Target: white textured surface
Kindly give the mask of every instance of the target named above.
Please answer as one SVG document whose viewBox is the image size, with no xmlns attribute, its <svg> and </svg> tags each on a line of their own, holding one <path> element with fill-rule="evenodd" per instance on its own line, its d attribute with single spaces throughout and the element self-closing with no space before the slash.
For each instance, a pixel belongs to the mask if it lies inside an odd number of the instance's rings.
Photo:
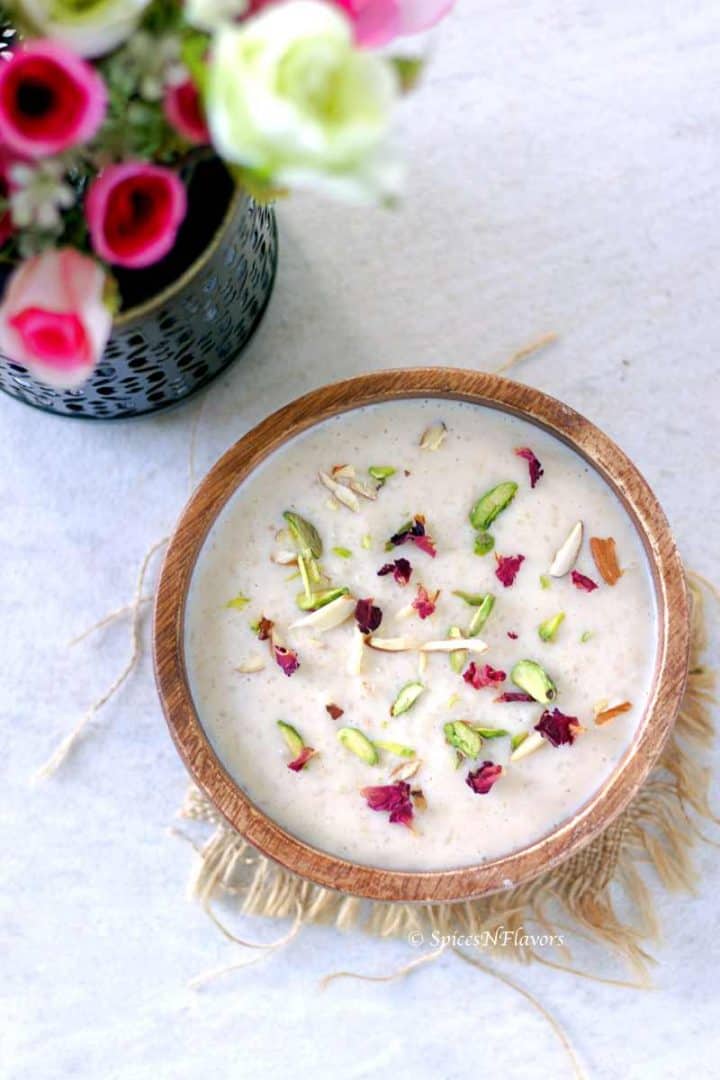
<svg viewBox="0 0 720 1080">
<path fill-rule="evenodd" d="M 304 197 L 281 207 L 281 270 L 270 312 L 248 355 L 210 391 L 199 439 L 200 469 L 272 408 L 327 379 L 385 365 L 444 362 L 490 369 L 537 334 L 556 329 L 562 342 L 517 373 L 588 414 L 634 457 L 662 499 L 689 564 L 711 575 L 718 570 L 718 169 L 720 146 L 717 94 L 720 30 L 715 0 L 660 5 L 654 0 L 571 0 L 567 3 L 466 0 L 442 34 L 430 76 L 406 113 L 407 140 L 413 161 L 411 192 L 399 213 L 349 211 Z M 27 777 L 125 661 L 127 628 L 119 625 L 68 654 L 62 643 L 108 610 L 128 600 L 143 551 L 171 527 L 186 493 L 188 432 L 198 403 L 160 418 L 100 426 L 55 419 L 4 399 L 0 404 L 3 662 L 0 674 L 2 789 L 0 1074 L 13 1080 L 259 1077 L 471 1076 L 485 1069 L 512 1079 L 571 1075 L 553 1033 L 520 997 L 448 955 L 402 984 L 336 983 L 321 995 L 317 978 L 339 967 L 380 973 L 406 961 L 411 948 L 323 930 L 308 931 L 286 951 L 195 994 L 185 987 L 192 975 L 241 956 L 183 896 L 191 851 L 166 832 L 184 790 L 184 775 L 159 715 L 148 658 L 59 778 L 32 789 Z M 656 895 L 666 934 L 651 994 L 598 985 L 541 967 L 508 969 L 562 1018 L 591 1076 L 604 1080 L 716 1076 L 718 1055 L 716 943 L 720 873 L 715 849 L 698 853 L 704 877 L 697 898 Z M 237 932 L 271 939 L 278 927 L 248 924 Z M 577 962 L 598 966 L 590 950 L 578 942 Z"/>
</svg>

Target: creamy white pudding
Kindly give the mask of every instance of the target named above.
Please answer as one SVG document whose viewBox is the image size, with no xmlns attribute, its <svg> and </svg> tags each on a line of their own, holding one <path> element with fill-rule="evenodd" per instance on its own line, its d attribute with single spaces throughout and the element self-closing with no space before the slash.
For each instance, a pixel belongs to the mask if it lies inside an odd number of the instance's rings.
<svg viewBox="0 0 720 1080">
<path fill-rule="evenodd" d="M 192 696 L 203 728 L 223 765 L 251 800 L 283 828 L 311 845 L 354 862 L 401 870 L 437 870 L 465 866 L 510 853 L 544 836 L 573 814 L 602 786 L 633 739 L 651 688 L 657 648 L 656 603 L 647 559 L 632 521 L 606 482 L 572 450 L 536 426 L 491 408 L 434 399 L 387 403 L 358 409 L 313 427 L 275 452 L 240 486 L 216 521 L 203 547 L 192 578 L 186 613 L 186 660 Z M 306 610 L 343 588 L 348 592 L 313 612 Z M 446 653 L 449 632 L 463 647 Z"/>
</svg>

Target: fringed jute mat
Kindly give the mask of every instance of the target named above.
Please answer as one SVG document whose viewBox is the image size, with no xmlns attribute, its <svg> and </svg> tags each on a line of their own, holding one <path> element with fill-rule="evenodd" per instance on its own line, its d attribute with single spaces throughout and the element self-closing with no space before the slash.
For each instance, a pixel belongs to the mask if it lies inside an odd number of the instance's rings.
<svg viewBox="0 0 720 1080">
<path fill-rule="evenodd" d="M 703 593 L 712 587 L 694 574 L 688 576 L 693 601 L 692 649 L 688 685 L 675 728 L 654 771 L 634 801 L 599 837 L 558 867 L 517 888 L 472 901 L 453 904 L 410 904 L 370 902 L 335 892 L 301 879 L 259 853 L 225 822 L 197 788 L 190 789 L 180 816 L 209 825 L 214 832 L 198 851 L 198 863 L 190 889 L 226 936 L 247 946 L 224 926 L 210 905 L 222 895 L 242 915 L 294 919 L 293 930 L 310 923 L 332 924 L 341 929 L 358 928 L 380 937 L 401 937 L 405 940 L 470 944 L 484 953 L 501 947 L 503 954 L 526 962 L 534 960 L 573 971 L 567 964 L 556 964 L 540 952 L 538 944 L 565 942 L 573 935 L 597 941 L 624 957 L 642 977 L 652 959 L 646 947 L 659 933 L 646 873 L 648 869 L 665 889 L 691 891 L 696 881 L 691 849 L 702 835 L 698 823 L 703 819 L 715 820 L 708 799 L 710 772 L 705 760 L 713 735 L 714 673 L 702 664 L 707 638 Z M 439 950 L 409 964 L 403 972 L 437 955 Z"/>
</svg>

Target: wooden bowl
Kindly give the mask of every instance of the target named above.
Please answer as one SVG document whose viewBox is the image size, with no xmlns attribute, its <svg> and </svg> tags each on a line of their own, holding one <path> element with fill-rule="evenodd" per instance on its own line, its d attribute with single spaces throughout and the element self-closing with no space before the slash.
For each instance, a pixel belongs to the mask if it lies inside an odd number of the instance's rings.
<svg viewBox="0 0 720 1080">
<path fill-rule="evenodd" d="M 212 801 L 227 821 L 260 851 L 300 875 L 326 887 L 383 901 L 460 901 L 525 882 L 577 852 L 608 825 L 630 802 L 654 765 L 673 724 L 685 689 L 689 647 L 689 607 L 683 568 L 672 534 L 657 499 L 634 465 L 610 439 L 577 412 L 537 390 L 494 375 L 447 367 L 380 371 L 320 388 L 278 410 L 238 441 L 212 468 L 186 506 L 168 548 L 157 593 L 154 628 L 155 672 L 161 700 L 171 734 L 193 779 Z M 635 740 L 602 786 L 568 821 L 538 841 L 508 855 L 470 867 L 432 872 L 403 872 L 358 865 L 316 849 L 289 834 L 254 805 L 224 769 L 210 745 L 191 699 L 184 656 L 185 606 L 194 566 L 209 530 L 238 486 L 271 451 L 318 422 L 363 405 L 411 397 L 458 399 L 507 411 L 535 424 L 559 438 L 593 466 L 621 499 L 642 538 L 652 572 L 658 612 L 658 649 L 653 684 Z"/>
</svg>

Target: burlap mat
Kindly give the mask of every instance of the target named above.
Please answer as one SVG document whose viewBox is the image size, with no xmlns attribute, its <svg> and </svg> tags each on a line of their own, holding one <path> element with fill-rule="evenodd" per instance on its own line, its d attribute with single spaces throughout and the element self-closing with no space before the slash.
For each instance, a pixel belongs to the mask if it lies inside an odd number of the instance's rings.
<svg viewBox="0 0 720 1080">
<path fill-rule="evenodd" d="M 211 904 L 220 895 L 242 915 L 293 918 L 295 928 L 310 923 L 333 924 L 341 929 L 358 928 L 380 937 L 397 936 L 412 940 L 412 933 L 422 933 L 426 940 L 463 937 L 481 941 L 483 950 L 492 948 L 497 929 L 513 933 L 513 948 L 503 947 L 503 954 L 524 961 L 538 960 L 556 967 L 537 948 L 527 929 L 535 927 L 540 934 L 588 937 L 621 954 L 642 973 L 651 959 L 646 946 L 659 932 L 647 879 L 648 868 L 663 889 L 691 891 L 696 881 L 691 850 L 700 836 L 699 819 L 714 819 L 708 800 L 710 773 L 705 760 L 714 732 L 711 716 L 715 674 L 701 664 L 707 637 L 702 580 L 690 573 L 689 584 L 693 601 L 692 651 L 687 689 L 673 732 L 656 767 L 637 797 L 606 831 L 566 862 L 520 887 L 477 900 L 453 904 L 407 904 L 370 902 L 335 892 L 301 879 L 259 853 L 221 819 L 216 810 L 194 786 L 188 793 L 180 817 L 208 824 L 214 832 L 198 851 L 198 863 L 190 889 L 229 939 L 239 941 L 220 921 Z"/>
</svg>

